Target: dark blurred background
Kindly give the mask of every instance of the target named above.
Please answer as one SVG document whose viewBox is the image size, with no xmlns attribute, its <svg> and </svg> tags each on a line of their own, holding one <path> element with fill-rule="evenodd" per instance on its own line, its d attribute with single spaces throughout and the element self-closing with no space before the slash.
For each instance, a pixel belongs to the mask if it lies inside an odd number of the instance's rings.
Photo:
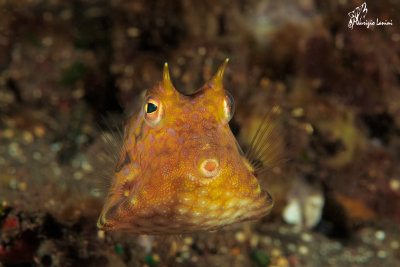
<svg viewBox="0 0 400 267">
<path fill-rule="evenodd" d="M 0 266 L 205 266 L 378 266 L 395 266 L 400 264 L 400 86 L 400 1 L 366 1 L 366 20 L 388 21 L 393 25 L 348 27 L 350 13 L 364 1 L 285 0 L 281 1 L 236 1 L 68 0 L 0 0 Z M 271 215 L 254 224 L 236 225 L 224 231 L 186 236 L 177 241 L 100 232 L 95 226 L 104 195 L 94 189 L 99 171 L 89 155 L 101 150 L 98 128 L 107 132 L 110 124 L 104 117 L 112 117 L 112 121 L 121 121 L 134 111 L 140 93 L 160 80 L 164 61 L 168 61 L 173 82 L 177 89 L 186 94 L 194 92 L 213 74 L 226 57 L 230 58 L 223 84 L 235 98 L 237 112 L 230 126 L 243 147 L 247 147 L 263 115 L 274 105 L 278 106 L 287 162 L 274 167 L 261 181 L 274 197 L 275 207 Z"/>
</svg>

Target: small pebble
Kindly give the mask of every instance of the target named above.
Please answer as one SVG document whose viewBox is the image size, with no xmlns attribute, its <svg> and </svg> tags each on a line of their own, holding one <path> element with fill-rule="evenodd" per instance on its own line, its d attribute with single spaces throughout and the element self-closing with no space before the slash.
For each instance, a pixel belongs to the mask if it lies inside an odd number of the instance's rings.
<svg viewBox="0 0 400 267">
<path fill-rule="evenodd" d="M 57 152 L 60 151 L 62 147 L 61 143 L 57 142 L 58 143 L 54 143 L 51 145 L 51 149 L 53 152 Z"/>
<path fill-rule="evenodd" d="M 99 190 L 97 189 L 92 189 L 90 192 L 91 196 L 92 196 L 96 198 L 102 197 L 101 196 L 101 194 Z"/>
<path fill-rule="evenodd" d="M 152 256 L 155 261 L 160 262 L 160 256 L 157 254 L 153 254 Z"/>
<path fill-rule="evenodd" d="M 289 261 L 284 257 L 279 257 L 276 262 L 276 265 L 280 267 L 288 267 L 289 265 Z"/>
<path fill-rule="evenodd" d="M 11 179 L 9 182 L 9 187 L 14 190 L 17 189 L 18 184 L 17 183 L 16 179 Z"/>
<path fill-rule="evenodd" d="M 343 252 L 342 257 L 344 259 L 347 261 L 351 261 L 349 260 L 353 259 L 353 252 L 350 248 L 350 250 L 347 250 Z"/>
<path fill-rule="evenodd" d="M 10 139 L 14 137 L 14 131 L 11 129 L 7 129 L 3 131 L 3 136 L 8 139 Z"/>
<path fill-rule="evenodd" d="M 393 191 L 399 191 L 400 189 L 400 181 L 396 179 L 391 179 L 389 183 L 390 187 Z"/>
<path fill-rule="evenodd" d="M 384 240 L 386 236 L 384 231 L 380 230 L 379 230 L 375 232 L 375 238 L 378 240 L 382 241 Z"/>
<path fill-rule="evenodd" d="M 259 240 L 259 236 L 257 235 L 252 235 L 250 239 L 250 245 L 252 248 L 256 248 L 258 246 Z"/>
<path fill-rule="evenodd" d="M 328 259 L 328 264 L 331 266 L 336 266 L 337 260 L 335 257 L 331 257 L 329 258 Z"/>
<path fill-rule="evenodd" d="M 40 125 L 36 125 L 33 129 L 34 134 L 38 137 L 42 137 L 44 136 L 46 132 L 44 127 Z"/>
<path fill-rule="evenodd" d="M 274 246 L 277 247 L 281 246 L 281 241 L 278 239 L 274 239 L 273 242 Z"/>
<path fill-rule="evenodd" d="M 319 188 L 317 191 L 312 194 L 310 194 L 306 197 L 304 207 L 304 216 L 305 222 L 304 220 L 305 226 L 309 229 L 310 229 L 317 225 L 321 219 L 322 215 L 323 208 L 325 200 L 322 192 Z M 312 188 L 307 185 L 307 187 Z"/>
<path fill-rule="evenodd" d="M 304 123 L 304 127 L 305 131 L 309 134 L 312 134 L 314 131 L 313 127 L 310 123 L 306 123 L 305 125 Z"/>
<path fill-rule="evenodd" d="M 88 136 L 85 134 L 79 134 L 76 138 L 76 142 L 79 144 L 83 144 L 88 140 Z"/>
<path fill-rule="evenodd" d="M 102 230 L 98 230 L 97 233 L 98 238 L 100 239 L 104 239 L 105 237 L 105 232 Z"/>
<path fill-rule="evenodd" d="M 276 257 L 278 257 L 282 255 L 282 252 L 278 249 L 274 248 L 273 250 L 272 248 L 271 255 L 271 256 Z"/>
<path fill-rule="evenodd" d="M 23 139 L 25 142 L 26 143 L 32 143 L 34 141 L 34 137 L 32 133 L 28 131 L 24 131 L 23 134 Z"/>
<path fill-rule="evenodd" d="M 369 244 L 373 243 L 373 234 L 370 229 L 366 229 L 361 232 L 361 239 L 363 242 L 364 243 Z"/>
<path fill-rule="evenodd" d="M 22 154 L 22 149 L 21 149 L 19 144 L 15 142 L 12 142 L 10 145 L 9 143 L 8 152 L 11 157 L 20 157 Z"/>
<path fill-rule="evenodd" d="M 18 184 L 18 189 L 21 191 L 26 191 L 27 187 L 27 186 L 26 182 L 22 182 Z"/>
<path fill-rule="evenodd" d="M 202 56 L 206 55 L 207 51 L 205 47 L 199 47 L 198 49 L 198 53 L 201 57 Z"/>
<path fill-rule="evenodd" d="M 297 248 L 295 244 L 294 243 L 290 243 L 287 245 L 287 249 L 291 252 L 295 252 Z"/>
<path fill-rule="evenodd" d="M 144 248 L 146 254 L 149 254 L 152 250 L 154 245 L 156 245 L 156 242 L 154 242 L 154 238 L 150 236 L 147 236 L 143 235 L 138 237 L 137 242 L 140 246 Z M 172 245 L 171 247 L 173 247 Z"/>
<path fill-rule="evenodd" d="M 78 171 L 74 173 L 74 178 L 77 180 L 81 180 L 83 177 L 83 173 L 79 171 Z"/>
<path fill-rule="evenodd" d="M 399 242 L 397 241 L 392 241 L 390 244 L 391 248 L 394 249 L 398 249 L 400 246 Z"/>
<path fill-rule="evenodd" d="M 379 250 L 377 253 L 377 257 L 383 259 L 387 257 L 387 252 L 383 250 Z"/>
<path fill-rule="evenodd" d="M 364 263 L 368 261 L 372 256 L 373 258 L 374 253 L 371 251 L 366 251 L 361 255 L 359 257 L 359 261 L 360 263 Z"/>
<path fill-rule="evenodd" d="M 83 170 L 89 172 L 93 170 L 93 169 L 92 165 L 86 160 L 83 160 L 82 164 L 81 166 Z"/>
<path fill-rule="evenodd" d="M 194 241 L 192 237 L 185 237 L 184 239 L 184 243 L 189 246 L 193 244 Z"/>
<path fill-rule="evenodd" d="M 337 251 L 341 250 L 343 246 L 342 245 L 340 242 L 334 242 L 332 246 L 332 248 L 336 250 Z"/>
<path fill-rule="evenodd" d="M 311 242 L 312 240 L 312 236 L 310 234 L 306 233 L 302 233 L 301 238 L 304 242 Z"/>
<path fill-rule="evenodd" d="M 272 238 L 268 236 L 266 236 L 261 239 L 261 243 L 265 245 L 270 245 L 272 242 Z"/>
<path fill-rule="evenodd" d="M 292 116 L 295 117 L 300 117 L 304 115 L 304 111 L 303 108 L 296 108 L 292 110 Z"/>
<path fill-rule="evenodd" d="M 308 254 L 309 251 L 308 247 L 302 245 L 300 246 L 299 246 L 298 250 L 300 254 L 304 255 Z"/>
<path fill-rule="evenodd" d="M 186 260 L 190 259 L 191 255 L 189 251 L 184 251 L 183 253 L 182 251 L 181 257 Z"/>
<path fill-rule="evenodd" d="M 138 28 L 134 27 L 131 27 L 127 29 L 127 35 L 130 37 L 138 37 L 140 34 L 140 30 Z"/>
<path fill-rule="evenodd" d="M 286 223 L 294 225 L 300 225 L 303 220 L 302 215 L 301 206 L 299 201 L 297 200 L 299 199 L 293 199 L 287 204 L 283 211 L 283 218 Z"/>
<path fill-rule="evenodd" d="M 42 43 L 43 45 L 48 47 L 52 45 L 53 43 L 53 38 L 51 37 L 46 37 L 42 39 Z"/>
<path fill-rule="evenodd" d="M 235 235 L 236 242 L 237 241 L 240 243 L 244 243 L 242 242 L 246 241 L 246 235 L 242 232 L 237 232 Z"/>
<path fill-rule="evenodd" d="M 199 258 L 195 255 L 194 255 L 191 257 L 191 261 L 194 262 L 198 262 Z"/>
</svg>

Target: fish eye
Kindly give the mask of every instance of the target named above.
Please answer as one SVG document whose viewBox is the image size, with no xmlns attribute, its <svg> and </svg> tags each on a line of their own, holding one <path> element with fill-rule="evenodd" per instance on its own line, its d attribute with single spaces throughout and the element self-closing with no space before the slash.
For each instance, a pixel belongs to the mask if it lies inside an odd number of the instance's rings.
<svg viewBox="0 0 400 267">
<path fill-rule="evenodd" d="M 157 98 L 153 97 L 149 97 L 146 101 L 144 107 L 144 113 L 145 121 L 151 126 L 156 126 L 161 120 L 164 115 L 164 112 L 162 104 Z"/>
<path fill-rule="evenodd" d="M 155 112 L 156 112 L 156 111 L 158 107 L 155 103 L 149 102 L 147 103 L 146 104 L 146 112 L 147 114 L 151 114 Z"/>
<path fill-rule="evenodd" d="M 233 97 L 228 91 L 225 91 L 226 94 L 223 100 L 223 119 L 225 122 L 229 122 L 232 118 L 234 114 L 235 109 L 235 105 Z"/>
</svg>

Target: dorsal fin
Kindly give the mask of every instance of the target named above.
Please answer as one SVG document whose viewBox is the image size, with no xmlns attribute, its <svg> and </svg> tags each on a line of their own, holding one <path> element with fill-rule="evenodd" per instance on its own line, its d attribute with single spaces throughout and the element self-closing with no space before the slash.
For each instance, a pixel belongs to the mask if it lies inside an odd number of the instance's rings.
<svg viewBox="0 0 400 267">
<path fill-rule="evenodd" d="M 247 152 L 245 156 L 250 163 L 254 169 L 254 172 L 258 174 L 262 173 L 272 168 L 285 160 L 283 156 L 283 150 L 284 142 L 281 130 L 277 123 L 278 115 L 282 112 L 279 106 L 275 105 L 269 110 L 262 120 L 256 132 L 253 137 Z"/>
</svg>

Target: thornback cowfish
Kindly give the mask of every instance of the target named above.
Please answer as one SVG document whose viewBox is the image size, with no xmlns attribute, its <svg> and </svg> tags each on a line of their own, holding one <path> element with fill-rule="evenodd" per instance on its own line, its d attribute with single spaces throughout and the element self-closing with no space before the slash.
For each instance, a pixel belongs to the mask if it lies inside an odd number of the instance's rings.
<svg viewBox="0 0 400 267">
<path fill-rule="evenodd" d="M 181 234 L 202 231 L 215 230 L 234 223 L 258 219 L 269 213 L 273 205 L 273 201 L 270 195 L 260 187 L 257 175 L 265 166 L 259 162 L 270 162 L 275 156 L 277 143 L 272 143 L 271 135 L 274 131 L 271 126 L 271 116 L 267 115 L 255 136 L 247 156 L 241 150 L 228 124 L 234 114 L 234 104 L 232 96 L 224 89 L 222 83 L 223 75 L 228 58 L 215 74 L 200 90 L 191 95 L 183 95 L 176 90 L 171 82 L 167 62 L 164 66 L 163 79 L 157 85 L 147 90 L 140 111 L 129 118 L 122 134 L 122 144 L 119 150 L 119 158 L 113 174 L 111 187 L 97 223 L 98 228 L 107 231 L 121 231 L 142 234 L 160 235 L 165 234 Z"/>
</svg>

